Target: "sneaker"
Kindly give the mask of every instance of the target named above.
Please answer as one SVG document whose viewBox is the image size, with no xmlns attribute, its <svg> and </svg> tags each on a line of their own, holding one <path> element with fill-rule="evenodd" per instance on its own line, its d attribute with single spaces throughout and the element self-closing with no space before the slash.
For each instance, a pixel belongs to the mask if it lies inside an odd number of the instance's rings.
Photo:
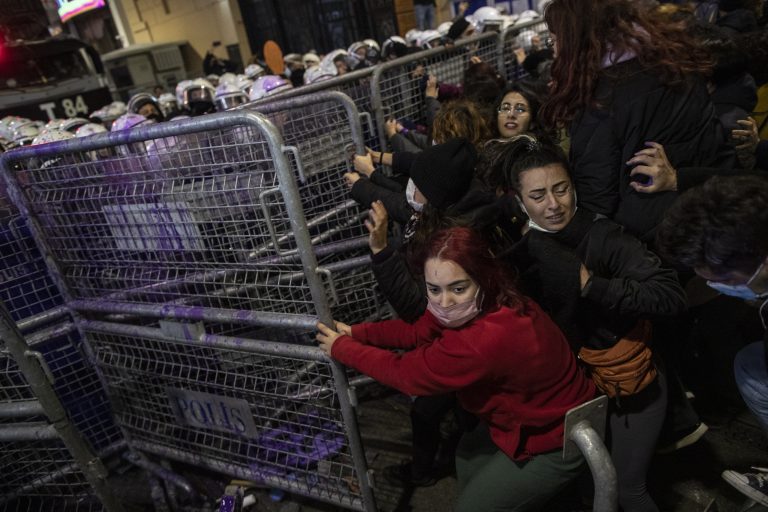
<svg viewBox="0 0 768 512">
<path fill-rule="evenodd" d="M 400 464 L 385 467 L 383 471 L 384 477 L 393 485 L 405 487 L 429 487 L 434 485 L 437 481 L 436 477 L 432 474 L 416 475 L 413 474 L 411 462 L 404 462 Z"/>
<path fill-rule="evenodd" d="M 721 473 L 724 480 L 725 480 L 735 488 L 754 501 L 764 506 L 768 506 L 768 472 L 762 471 L 755 473 L 740 473 L 733 470 L 726 470 Z M 752 468 L 762 470 L 765 468 Z"/>
<path fill-rule="evenodd" d="M 705 423 L 701 422 L 695 427 L 691 431 L 683 433 L 683 435 L 674 441 L 658 448 L 656 452 L 659 454 L 667 454 L 682 448 L 692 445 L 702 438 L 709 428 Z"/>
</svg>

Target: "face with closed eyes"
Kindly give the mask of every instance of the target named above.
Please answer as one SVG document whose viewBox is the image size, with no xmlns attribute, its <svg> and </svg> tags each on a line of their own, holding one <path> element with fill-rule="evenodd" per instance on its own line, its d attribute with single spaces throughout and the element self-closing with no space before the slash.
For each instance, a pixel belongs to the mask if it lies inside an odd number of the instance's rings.
<svg viewBox="0 0 768 512">
<path fill-rule="evenodd" d="M 546 166 L 529 169 L 520 174 L 519 197 L 531 220 L 544 229 L 551 231 L 559 231 L 568 225 L 575 212 L 576 203 L 575 196 L 571 180 L 565 168 L 559 164 L 551 164 Z"/>
<path fill-rule="evenodd" d="M 447 307 L 474 300 L 478 292 L 478 285 L 465 271 L 462 267 L 452 261 L 438 258 L 429 258 L 425 264 L 425 277 L 428 300 L 443 307 Z"/>
</svg>

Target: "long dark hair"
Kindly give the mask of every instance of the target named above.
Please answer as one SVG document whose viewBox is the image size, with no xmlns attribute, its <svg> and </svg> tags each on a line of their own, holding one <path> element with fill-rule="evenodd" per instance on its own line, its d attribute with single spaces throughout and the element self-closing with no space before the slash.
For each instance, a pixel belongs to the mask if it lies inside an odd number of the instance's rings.
<svg viewBox="0 0 768 512">
<path fill-rule="evenodd" d="M 683 86 L 691 75 L 709 73 L 711 66 L 707 54 L 695 44 L 687 32 L 685 22 L 674 22 L 656 10 L 641 10 L 633 0 L 552 0 L 545 12 L 545 18 L 551 34 L 556 37 L 558 54 L 551 67 L 552 83 L 549 100 L 543 106 L 540 115 L 543 121 L 551 126 L 569 122 L 581 111 L 587 108 L 597 106 L 594 95 L 599 76 L 603 73 L 616 73 L 611 67 L 604 69 L 603 62 L 608 54 L 617 58 L 622 55 L 634 54 L 643 68 L 654 70 L 665 84 L 672 86 Z"/>
<path fill-rule="evenodd" d="M 518 292 L 514 285 L 512 276 L 493 255 L 486 240 L 477 231 L 464 227 L 455 227 L 435 232 L 420 255 L 419 266 L 422 270 L 427 260 L 433 258 L 452 261 L 458 265 L 477 283 L 484 295 L 483 302 L 481 306 L 484 312 L 495 310 L 500 306 L 506 306 L 521 311 L 525 309 L 525 299 Z"/>
<path fill-rule="evenodd" d="M 511 191 L 518 193 L 520 186 L 520 175 L 529 169 L 556 164 L 561 165 L 567 172 L 569 168 L 567 158 L 563 150 L 550 139 L 543 137 L 538 137 L 528 134 L 522 134 L 507 140 L 495 140 L 488 143 L 483 151 L 484 156 L 481 169 L 479 169 L 485 182 L 492 188 L 507 193 Z"/>
</svg>

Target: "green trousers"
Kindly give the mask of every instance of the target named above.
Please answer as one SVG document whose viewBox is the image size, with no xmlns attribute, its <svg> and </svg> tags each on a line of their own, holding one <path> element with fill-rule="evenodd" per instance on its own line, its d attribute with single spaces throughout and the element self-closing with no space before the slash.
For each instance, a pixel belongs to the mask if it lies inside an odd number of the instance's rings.
<svg viewBox="0 0 768 512">
<path fill-rule="evenodd" d="M 537 455 L 531 459 L 522 462 L 513 460 L 495 446 L 491 439 L 486 425 L 481 423 L 474 431 L 464 434 L 457 449 L 456 456 L 457 475 L 460 493 L 455 512 L 538 511 L 546 510 L 545 504 L 567 487 L 587 467 L 581 454 L 564 461 L 560 450 Z"/>
</svg>

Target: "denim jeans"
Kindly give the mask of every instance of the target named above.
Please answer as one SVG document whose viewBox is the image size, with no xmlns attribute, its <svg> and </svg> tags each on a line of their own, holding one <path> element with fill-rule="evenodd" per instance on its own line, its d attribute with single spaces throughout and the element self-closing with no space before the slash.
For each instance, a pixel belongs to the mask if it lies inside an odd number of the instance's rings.
<svg viewBox="0 0 768 512">
<path fill-rule="evenodd" d="M 418 30 L 429 30 L 434 28 L 435 14 L 435 5 L 414 4 L 414 9 Z"/>
<path fill-rule="evenodd" d="M 768 435 L 768 368 L 766 364 L 765 343 L 761 341 L 746 346 L 737 353 L 734 363 L 734 374 L 737 386 L 744 400 Z"/>
</svg>

